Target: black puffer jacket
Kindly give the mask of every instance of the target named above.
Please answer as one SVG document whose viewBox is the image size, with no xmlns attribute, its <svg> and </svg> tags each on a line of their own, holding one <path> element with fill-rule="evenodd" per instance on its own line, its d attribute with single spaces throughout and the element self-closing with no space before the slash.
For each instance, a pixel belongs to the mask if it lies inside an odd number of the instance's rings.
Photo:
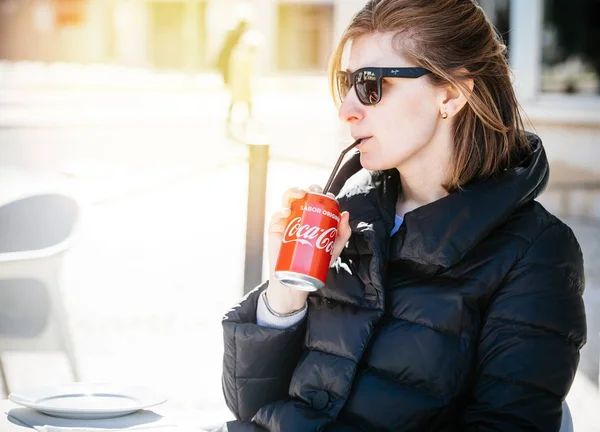
<svg viewBox="0 0 600 432">
<path fill-rule="evenodd" d="M 279 330 L 256 326 L 257 298 L 264 285 L 252 292 L 223 319 L 225 347 L 223 385 L 226 402 L 240 421 L 228 424 L 228 431 L 262 430 L 291 432 L 324 431 L 558 431 L 561 418 L 561 402 L 570 389 L 587 332 L 582 294 L 584 282 L 581 250 L 571 230 L 533 200 L 544 188 L 548 177 L 548 164 L 539 138 L 531 136 L 533 155 L 521 166 L 408 213 L 399 232 L 390 239 L 400 179 L 396 170 L 372 173 L 362 170 L 348 180 L 338 197 L 342 210 L 348 210 L 353 233 L 348 246 L 330 273 L 327 287 L 310 295 L 307 320 L 291 329 Z"/>
</svg>

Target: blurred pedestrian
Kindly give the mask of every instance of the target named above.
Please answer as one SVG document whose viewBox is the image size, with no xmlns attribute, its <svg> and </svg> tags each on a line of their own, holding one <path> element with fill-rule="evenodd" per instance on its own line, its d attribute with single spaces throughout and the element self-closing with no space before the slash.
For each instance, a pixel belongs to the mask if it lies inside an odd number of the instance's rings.
<svg viewBox="0 0 600 432">
<path fill-rule="evenodd" d="M 231 124 L 233 112 L 236 106 L 244 106 L 246 113 L 244 120 L 244 126 L 252 117 L 253 78 L 258 55 L 258 49 L 262 42 L 262 35 L 256 30 L 250 30 L 244 34 L 231 56 L 228 75 L 230 82 L 231 100 L 228 110 L 227 123 L 228 129 Z"/>
<path fill-rule="evenodd" d="M 239 21 L 235 28 L 229 30 L 219 53 L 216 66 L 222 76 L 225 87 L 229 87 L 230 81 L 230 62 L 232 54 L 242 37 L 247 30 L 249 24 L 247 20 L 244 19 Z"/>
</svg>

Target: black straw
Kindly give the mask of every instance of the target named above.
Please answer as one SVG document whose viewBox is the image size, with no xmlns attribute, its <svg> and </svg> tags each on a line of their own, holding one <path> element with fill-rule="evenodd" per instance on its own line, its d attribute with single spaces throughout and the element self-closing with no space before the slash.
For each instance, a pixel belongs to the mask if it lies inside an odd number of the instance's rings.
<svg viewBox="0 0 600 432">
<path fill-rule="evenodd" d="M 362 138 L 358 139 L 353 143 L 342 151 L 337 161 L 327 182 L 323 190 L 323 194 L 326 194 L 329 190 L 333 182 L 334 178 L 337 173 L 342 161 L 343 161 L 345 155 L 352 149 L 361 143 Z"/>
</svg>

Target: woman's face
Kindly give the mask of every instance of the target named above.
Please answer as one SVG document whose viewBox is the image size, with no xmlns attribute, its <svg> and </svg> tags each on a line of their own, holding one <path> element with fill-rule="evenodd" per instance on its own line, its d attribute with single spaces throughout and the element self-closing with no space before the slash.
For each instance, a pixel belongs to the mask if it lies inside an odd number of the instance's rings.
<svg viewBox="0 0 600 432">
<path fill-rule="evenodd" d="M 361 154 L 360 159 L 363 167 L 370 170 L 380 170 L 394 168 L 399 169 L 408 162 L 426 154 L 428 146 L 433 140 L 441 120 L 441 91 L 429 83 L 426 76 L 418 78 L 384 78 L 382 82 L 382 97 L 380 102 L 371 106 L 362 105 L 357 98 L 354 88 L 350 90 L 339 109 L 339 118 L 349 124 L 351 134 L 354 139 L 365 138 L 357 148 Z M 363 67 L 410 67 L 415 65 L 409 63 L 392 48 L 392 33 L 377 33 L 363 36 L 353 41 L 348 64 L 348 71 L 352 72 Z"/>
</svg>

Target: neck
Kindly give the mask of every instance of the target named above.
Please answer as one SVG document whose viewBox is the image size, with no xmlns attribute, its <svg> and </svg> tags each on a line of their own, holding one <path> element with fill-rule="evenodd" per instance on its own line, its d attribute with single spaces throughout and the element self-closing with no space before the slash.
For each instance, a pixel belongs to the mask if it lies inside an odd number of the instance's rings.
<svg viewBox="0 0 600 432">
<path fill-rule="evenodd" d="M 442 131 L 440 136 L 435 137 L 422 149 L 397 168 L 399 172 L 402 186 L 402 193 L 396 205 L 396 213 L 402 217 L 408 212 L 447 196 L 448 192 L 442 186 L 447 178 L 447 171 L 451 161 L 452 138 L 449 131 Z"/>
</svg>

